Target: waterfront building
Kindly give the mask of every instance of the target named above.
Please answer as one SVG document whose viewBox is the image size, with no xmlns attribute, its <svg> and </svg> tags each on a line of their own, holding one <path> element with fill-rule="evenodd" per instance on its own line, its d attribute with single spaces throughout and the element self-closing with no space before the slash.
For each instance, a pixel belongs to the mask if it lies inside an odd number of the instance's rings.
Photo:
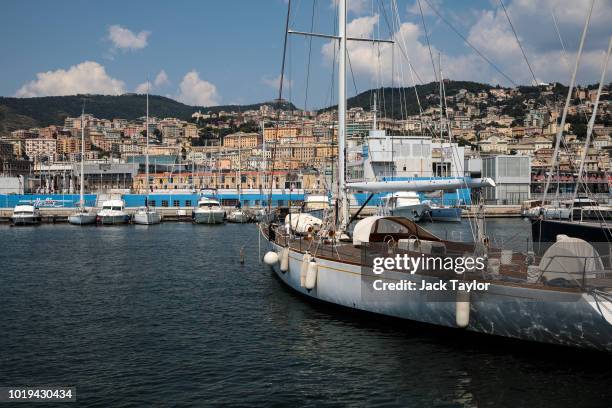
<svg viewBox="0 0 612 408">
<path fill-rule="evenodd" d="M 495 204 L 519 204 L 526 200 L 530 199 L 531 167 L 530 157 L 526 156 L 512 155 L 496 155 L 498 156 L 482 157 L 482 170 L 481 175 L 492 179 L 496 183 L 496 187 L 483 187 L 483 194 L 486 201 Z"/>
</svg>

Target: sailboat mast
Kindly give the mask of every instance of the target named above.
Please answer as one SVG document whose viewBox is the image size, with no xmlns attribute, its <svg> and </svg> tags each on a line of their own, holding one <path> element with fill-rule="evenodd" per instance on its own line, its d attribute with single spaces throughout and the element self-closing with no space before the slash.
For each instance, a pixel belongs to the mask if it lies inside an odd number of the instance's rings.
<svg viewBox="0 0 612 408">
<path fill-rule="evenodd" d="M 145 128 L 146 136 L 145 159 L 145 172 L 146 180 L 145 185 L 147 197 L 149 193 L 149 84 L 147 80 L 146 108 L 146 115 Z"/>
<path fill-rule="evenodd" d="M 238 203 L 240 206 L 241 198 L 241 135 L 239 132 L 238 143 L 238 175 L 237 179 L 238 195 Z"/>
<path fill-rule="evenodd" d="M 582 175 L 584 168 L 584 164 L 587 152 L 590 145 L 593 128 L 597 114 L 598 106 L 605 78 L 609 60 L 612 49 L 612 37 L 610 37 L 607 52 L 605 58 L 600 80 L 593 109 L 592 115 L 588 123 L 587 130 L 586 139 L 581 157 L 580 165 L 577 179 L 573 195 L 572 206 L 577 196 L 582 179 Z"/>
<path fill-rule="evenodd" d="M 571 100 L 572 94 L 576 79 L 576 76 L 579 66 L 585 39 L 588 29 L 595 0 L 591 0 L 591 3 L 581 36 L 579 47 L 574 66 L 567 95 L 559 129 L 556 136 L 555 146 L 548 175 L 547 178 L 544 189 L 542 203 L 545 204 L 548 192 L 559 154 L 560 144 L 563 135 L 567 114 Z M 558 172 L 556 177 L 559 178 Z"/>
<path fill-rule="evenodd" d="M 340 41 L 338 72 L 338 155 L 339 159 L 338 170 L 338 187 L 340 203 L 340 217 L 339 224 L 341 231 L 348 227 L 347 223 L 349 219 L 349 206 L 346 188 L 346 159 L 345 155 L 346 107 L 346 66 L 347 44 L 346 26 L 347 10 L 347 0 L 339 0 L 338 24 Z"/>
<path fill-rule="evenodd" d="M 84 208 L 84 161 L 85 147 L 84 124 L 84 106 L 83 104 L 81 119 L 81 152 L 80 175 L 80 197 L 79 204 L 81 208 Z"/>
<path fill-rule="evenodd" d="M 439 138 L 440 144 L 440 151 L 439 149 L 440 156 L 439 167 L 438 172 L 439 170 L 439 176 L 443 176 L 443 166 L 444 168 L 443 159 L 443 100 L 443 95 L 441 69 L 441 53 L 439 53 L 438 71 L 439 85 L 439 98 L 440 120 Z M 436 176 L 436 174 L 433 175 Z"/>
</svg>

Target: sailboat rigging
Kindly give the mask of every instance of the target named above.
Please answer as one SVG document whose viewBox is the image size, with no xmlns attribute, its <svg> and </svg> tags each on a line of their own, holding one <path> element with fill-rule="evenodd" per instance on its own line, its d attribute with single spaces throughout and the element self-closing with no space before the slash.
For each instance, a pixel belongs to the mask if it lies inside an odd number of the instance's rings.
<svg viewBox="0 0 612 408">
<path fill-rule="evenodd" d="M 161 221 L 161 215 L 153 208 L 149 207 L 149 194 L 150 190 L 149 173 L 149 86 L 149 82 L 147 79 L 146 108 L 145 133 L 146 137 L 145 156 L 145 189 L 146 187 L 145 205 L 137 210 L 133 218 L 133 223 L 141 225 L 148 225 L 159 224 Z"/>
<path fill-rule="evenodd" d="M 69 216 L 68 219 L 69 223 L 75 225 L 86 225 L 95 224 L 97 216 L 92 210 L 88 211 L 85 207 L 84 190 L 84 171 L 85 149 L 85 130 L 84 115 L 85 103 L 83 103 L 81 118 L 81 146 L 80 169 L 80 174 L 79 183 L 80 187 L 79 194 L 79 205 L 77 211 Z"/>
</svg>

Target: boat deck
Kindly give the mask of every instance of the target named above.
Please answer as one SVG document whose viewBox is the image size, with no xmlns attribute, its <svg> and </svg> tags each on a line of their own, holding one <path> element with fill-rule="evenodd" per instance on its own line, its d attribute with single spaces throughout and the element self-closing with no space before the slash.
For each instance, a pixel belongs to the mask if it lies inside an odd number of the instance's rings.
<svg viewBox="0 0 612 408">
<path fill-rule="evenodd" d="M 460 278 L 482 282 L 493 282 L 500 284 L 561 291 L 566 292 L 583 292 L 583 287 L 594 288 L 606 291 L 612 291 L 612 271 L 607 270 L 598 273 L 597 277 L 583 280 L 574 286 L 563 286 L 551 285 L 540 279 L 536 282 L 528 281 L 528 266 L 529 262 L 526 255 L 518 252 L 512 252 L 510 260 L 500 264 L 498 271 L 494 276 L 489 270 L 479 271 L 467 271 L 462 275 L 457 275 L 453 271 L 437 270 L 418 271 L 422 275 L 443 278 Z M 365 245 L 356 246 L 348 242 L 334 243 L 329 240 L 316 240 L 301 236 L 287 236 L 283 228 L 275 228 L 275 242 L 284 247 L 288 246 L 293 250 L 301 254 L 308 252 L 318 258 L 365 267 L 371 266 L 372 257 L 381 256 L 386 257 L 405 254 L 414 257 L 420 257 L 423 252 L 413 252 L 401 249 L 383 242 L 369 243 Z M 471 256 L 474 252 L 475 248 L 474 244 L 448 241 L 441 241 L 446 247 L 447 251 L 444 257 Z M 489 248 L 487 252 L 488 259 L 500 259 L 502 254 L 499 248 Z M 530 264 L 539 265 L 541 259 L 535 256 Z M 262 231 L 267 238 L 267 231 L 263 227 Z M 437 256 L 432 254 L 431 258 Z"/>
</svg>

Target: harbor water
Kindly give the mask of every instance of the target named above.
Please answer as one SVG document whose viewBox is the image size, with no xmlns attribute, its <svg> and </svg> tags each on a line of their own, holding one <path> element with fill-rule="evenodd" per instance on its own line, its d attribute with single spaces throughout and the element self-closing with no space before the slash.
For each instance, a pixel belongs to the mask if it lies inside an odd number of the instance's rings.
<svg viewBox="0 0 612 408">
<path fill-rule="evenodd" d="M 78 227 L 62 224 L 19 228 L 0 224 L 0 386 L 48 385 L 75 386 L 79 406 L 106 407 L 113 406 L 234 405 L 387 406 L 500 407 L 608 407 L 612 398 L 612 358 L 606 354 L 493 338 L 344 310 L 307 301 L 286 289 L 265 265 L 258 263 L 258 237 L 255 225 L 204 226 L 187 223 L 168 223 L 154 226 Z M 529 231 L 528 222 L 517 219 L 495 219 L 487 223 L 491 235 L 524 251 Z M 466 221 L 460 224 L 422 224 L 443 238 L 468 238 L 470 229 Z M 240 250 L 244 245 L 245 263 L 240 263 Z"/>
</svg>

